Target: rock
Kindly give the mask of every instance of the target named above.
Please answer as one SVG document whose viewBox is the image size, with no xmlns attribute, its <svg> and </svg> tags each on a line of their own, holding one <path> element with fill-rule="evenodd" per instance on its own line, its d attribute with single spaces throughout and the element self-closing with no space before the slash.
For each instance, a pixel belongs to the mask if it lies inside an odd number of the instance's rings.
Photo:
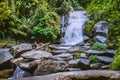
<svg viewBox="0 0 120 80">
<path fill-rule="evenodd" d="M 20 58 L 15 58 L 11 60 L 12 63 L 17 65 L 22 61 L 25 59 L 22 57 L 18 57 Z"/>
<path fill-rule="evenodd" d="M 4 69 L 6 70 L 1 70 L 0 73 L 0 80 L 9 78 L 11 75 L 12 77 L 13 69 Z"/>
<path fill-rule="evenodd" d="M 66 53 L 68 51 L 66 50 L 57 50 L 50 52 L 54 54 L 54 55 L 59 54 Z"/>
<path fill-rule="evenodd" d="M 103 55 L 107 52 L 103 51 L 93 50 L 89 50 L 85 52 L 88 54 L 93 55 Z"/>
<path fill-rule="evenodd" d="M 14 57 L 9 53 L 8 49 L 0 49 L 0 70 L 12 68 L 12 63 L 11 65 L 10 60 Z"/>
<path fill-rule="evenodd" d="M 41 60 L 34 60 L 32 61 L 24 61 L 19 64 L 19 65 L 22 69 L 31 70 L 31 69 L 34 70 L 36 69 L 38 64 L 39 62 L 40 64 Z M 35 68 L 35 69 L 34 69 L 34 68 Z"/>
<path fill-rule="evenodd" d="M 14 57 L 9 53 L 8 49 L 0 49 L 0 64 L 4 63 L 4 62 L 8 61 Z"/>
<path fill-rule="evenodd" d="M 95 42 L 99 42 L 103 44 L 106 44 L 106 40 L 108 39 L 102 36 L 95 36 L 94 39 Z"/>
<path fill-rule="evenodd" d="M 86 54 L 84 53 L 80 53 L 80 57 L 82 58 L 86 58 L 87 59 L 88 58 Z"/>
<path fill-rule="evenodd" d="M 92 46 L 82 46 L 87 50 L 89 50 L 91 47 Z"/>
<path fill-rule="evenodd" d="M 90 64 L 90 68 L 93 69 L 100 69 L 102 65 L 101 63 L 92 63 L 94 64 Z"/>
<path fill-rule="evenodd" d="M 49 45 L 49 48 L 56 50 L 65 50 L 70 48 L 72 46 L 67 45 L 69 46 L 65 45 L 54 44 L 50 44 L 52 45 Z"/>
<path fill-rule="evenodd" d="M 106 21 L 100 21 L 95 24 L 93 29 L 94 35 L 100 35 L 106 37 L 108 36 L 108 32 L 109 26 Z"/>
<path fill-rule="evenodd" d="M 105 56 L 97 56 L 97 58 L 101 61 L 105 63 L 112 63 L 113 62 L 113 58 Z"/>
<path fill-rule="evenodd" d="M 85 41 L 86 43 L 89 39 L 89 37 L 87 36 L 83 36 L 84 43 Z"/>
<path fill-rule="evenodd" d="M 109 49 L 107 49 L 106 52 L 110 54 L 114 54 L 113 55 L 115 54 L 115 50 Z"/>
<path fill-rule="evenodd" d="M 73 59 L 73 58 L 72 54 L 68 53 L 65 53 L 61 54 L 53 56 L 53 58 L 61 58 L 66 61 Z"/>
<path fill-rule="evenodd" d="M 49 57 L 54 56 L 50 53 L 45 51 L 41 51 L 40 50 L 36 51 L 30 51 L 23 53 L 25 54 L 20 55 L 25 58 L 32 59 L 40 59 L 45 57 Z"/>
<path fill-rule="evenodd" d="M 90 60 L 86 59 L 80 59 L 79 63 L 78 61 L 78 65 L 82 70 L 86 70 L 90 68 Z"/>
<path fill-rule="evenodd" d="M 46 75 L 47 74 L 59 72 L 66 71 L 68 67 L 68 64 L 64 61 L 59 61 L 49 60 L 46 60 L 42 61 L 39 63 L 37 68 L 34 73 L 35 77 L 37 75 Z"/>
<path fill-rule="evenodd" d="M 78 68 L 68 68 L 69 71 L 80 71 L 82 69 Z"/>
<path fill-rule="evenodd" d="M 73 59 L 75 60 L 70 60 L 68 63 L 70 68 L 79 68 L 78 64 L 80 60 L 81 59 Z"/>
<path fill-rule="evenodd" d="M 109 67 L 109 65 L 105 65 L 101 66 L 101 69 L 108 69 Z"/>
<path fill-rule="evenodd" d="M 63 72 L 51 74 L 50 75 L 38 76 L 24 78 L 15 79 L 18 80 L 120 80 L 120 73 L 116 71 L 106 70 L 89 70 L 85 71 L 77 71 Z"/>
<path fill-rule="evenodd" d="M 12 56 L 18 57 L 23 53 L 32 49 L 32 45 L 28 43 L 24 43 L 17 45 L 10 48 L 9 52 L 12 54 L 14 55 Z"/>
<path fill-rule="evenodd" d="M 87 49 L 81 46 L 74 46 L 70 48 L 69 47 L 68 52 L 72 53 L 70 52 L 83 52 L 87 50 Z"/>
</svg>

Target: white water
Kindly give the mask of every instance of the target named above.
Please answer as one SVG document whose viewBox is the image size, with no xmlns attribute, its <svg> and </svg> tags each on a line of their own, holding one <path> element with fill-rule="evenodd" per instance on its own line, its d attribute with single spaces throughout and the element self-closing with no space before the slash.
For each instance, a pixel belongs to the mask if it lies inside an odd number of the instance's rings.
<svg viewBox="0 0 120 80">
<path fill-rule="evenodd" d="M 70 12 L 69 15 L 69 19 L 68 24 L 70 25 L 68 25 L 66 30 L 65 33 L 64 37 L 62 41 L 62 44 L 65 45 L 73 45 L 77 44 L 81 42 L 83 42 L 83 28 L 86 21 L 88 20 L 86 14 L 85 16 L 85 11 L 72 11 L 74 12 Z"/>
</svg>

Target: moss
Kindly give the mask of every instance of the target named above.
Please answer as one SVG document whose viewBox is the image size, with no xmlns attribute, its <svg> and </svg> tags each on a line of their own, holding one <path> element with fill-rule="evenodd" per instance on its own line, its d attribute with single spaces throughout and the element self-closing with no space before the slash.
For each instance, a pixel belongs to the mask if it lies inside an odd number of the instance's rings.
<svg viewBox="0 0 120 80">
<path fill-rule="evenodd" d="M 0 79 L 6 79 L 12 76 L 13 70 L 14 69 L 8 69 L 0 71 Z"/>
</svg>

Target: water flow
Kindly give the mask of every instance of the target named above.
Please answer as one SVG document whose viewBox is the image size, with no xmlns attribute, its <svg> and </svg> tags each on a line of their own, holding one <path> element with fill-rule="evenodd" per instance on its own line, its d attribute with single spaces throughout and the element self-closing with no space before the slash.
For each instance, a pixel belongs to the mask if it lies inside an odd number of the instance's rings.
<svg viewBox="0 0 120 80">
<path fill-rule="evenodd" d="M 77 44 L 81 42 L 83 42 L 83 33 L 82 35 L 83 31 L 83 27 L 85 23 L 87 20 L 87 16 L 85 15 L 85 11 L 72 11 L 74 12 L 70 12 L 69 15 L 69 19 L 67 29 L 66 29 L 64 37 L 62 41 L 62 44 L 67 45 L 73 45 Z"/>
</svg>

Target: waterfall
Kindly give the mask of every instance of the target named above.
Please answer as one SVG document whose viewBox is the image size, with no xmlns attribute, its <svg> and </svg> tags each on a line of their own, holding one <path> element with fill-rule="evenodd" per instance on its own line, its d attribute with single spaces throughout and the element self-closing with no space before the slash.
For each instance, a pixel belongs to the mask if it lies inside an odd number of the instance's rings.
<svg viewBox="0 0 120 80">
<path fill-rule="evenodd" d="M 67 24 L 68 24 L 66 29 L 65 34 L 63 38 L 62 43 L 64 45 L 73 45 L 77 44 L 81 42 L 83 42 L 83 28 L 85 23 L 88 19 L 86 15 L 85 16 L 85 11 L 72 11 L 74 12 L 70 12 L 69 15 L 68 21 Z"/>
</svg>

